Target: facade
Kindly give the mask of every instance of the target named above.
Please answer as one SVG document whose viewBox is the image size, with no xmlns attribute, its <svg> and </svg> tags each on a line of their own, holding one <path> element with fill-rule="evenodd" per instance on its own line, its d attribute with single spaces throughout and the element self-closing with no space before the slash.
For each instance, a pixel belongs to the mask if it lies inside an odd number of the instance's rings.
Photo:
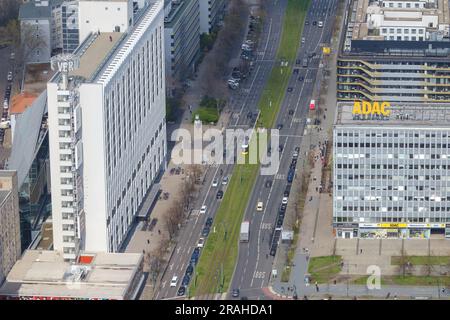
<svg viewBox="0 0 450 320">
<path fill-rule="evenodd" d="M 141 205 L 161 169 L 165 168 L 166 144 L 165 111 L 165 88 L 163 28 L 163 2 L 159 1 L 150 4 L 135 25 L 126 32 L 92 33 L 71 56 L 62 56 L 55 58 L 55 66 L 65 66 L 48 85 L 49 133 L 51 176 L 53 234 L 55 250 L 63 252 L 65 259 L 75 259 L 79 249 L 103 252 L 117 252 L 126 236 Z"/>
<path fill-rule="evenodd" d="M 52 50 L 54 47 L 52 32 L 55 29 L 52 25 L 53 21 L 52 16 L 52 7 L 48 1 L 33 0 L 22 4 L 19 11 L 19 18 L 21 29 L 21 36 L 22 46 L 24 49 L 24 58 L 25 62 L 38 63 L 48 62 L 51 56 Z"/>
<path fill-rule="evenodd" d="M 62 43 L 63 53 L 71 53 L 78 47 L 80 40 L 79 30 L 78 9 L 78 1 L 67 1 L 62 4 L 61 11 L 62 37 Z"/>
<path fill-rule="evenodd" d="M 389 109 L 390 114 L 386 116 L 354 115 L 351 103 L 342 102 L 338 104 L 333 134 L 333 166 L 333 226 L 338 238 L 429 238 L 430 234 L 444 234 L 450 238 L 450 105 L 395 104 Z"/>
<path fill-rule="evenodd" d="M 200 12 L 200 33 L 210 33 L 217 25 L 220 20 L 222 20 L 225 7 L 225 0 L 200 0 L 199 2 L 200 8 L 199 6 Z"/>
<path fill-rule="evenodd" d="M 116 254 L 112 253 L 98 253 L 82 252 L 75 263 L 65 261 L 60 252 L 41 250 L 27 250 L 14 266 L 0 290 L 0 300 L 134 300 L 144 282 L 143 269 L 143 254 L 127 253 Z"/>
<path fill-rule="evenodd" d="M 78 11 L 80 44 L 92 32 L 126 32 L 127 29 L 133 25 L 133 0 L 80 0 Z"/>
<path fill-rule="evenodd" d="M 183 81 L 195 71 L 200 52 L 200 35 L 199 4 L 199 0 L 183 0 L 179 1 L 166 2 L 165 13 L 166 11 L 165 22 L 165 55 L 166 73 L 173 80 L 168 82 L 168 86 L 173 87 L 175 79 Z"/>
<path fill-rule="evenodd" d="M 17 172 L 15 171 L 0 170 L 0 285 L 2 284 L 15 263 L 20 258 L 21 250 L 20 223 L 17 177 Z"/>
<path fill-rule="evenodd" d="M 337 98 L 342 101 L 363 100 L 399 102 L 423 102 L 440 103 L 450 101 L 449 87 L 450 83 L 450 66 L 448 62 L 450 55 L 449 20 L 448 0 L 430 1 L 386 1 L 356 0 L 349 5 L 346 21 L 346 32 L 343 36 L 342 46 L 337 63 Z"/>
</svg>

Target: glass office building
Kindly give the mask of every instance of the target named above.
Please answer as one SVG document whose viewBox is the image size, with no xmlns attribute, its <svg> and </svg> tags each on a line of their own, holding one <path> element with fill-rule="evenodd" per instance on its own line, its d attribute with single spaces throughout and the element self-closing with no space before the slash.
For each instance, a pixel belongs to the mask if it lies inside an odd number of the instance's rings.
<svg viewBox="0 0 450 320">
<path fill-rule="evenodd" d="M 333 196 L 333 226 L 337 238 L 429 238 L 432 233 L 450 237 L 450 105 L 398 104 L 391 107 L 389 116 L 369 115 L 354 115 L 352 102 L 338 103 L 333 135 L 334 175 Z"/>
</svg>

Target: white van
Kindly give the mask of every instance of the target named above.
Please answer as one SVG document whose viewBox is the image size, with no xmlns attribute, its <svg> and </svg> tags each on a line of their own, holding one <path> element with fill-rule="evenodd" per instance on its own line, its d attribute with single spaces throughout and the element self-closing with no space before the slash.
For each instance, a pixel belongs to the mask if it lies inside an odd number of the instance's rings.
<svg viewBox="0 0 450 320">
<path fill-rule="evenodd" d="M 318 22 L 318 27 L 321 27 L 319 28 L 323 27 L 323 22 L 321 21 Z"/>
</svg>

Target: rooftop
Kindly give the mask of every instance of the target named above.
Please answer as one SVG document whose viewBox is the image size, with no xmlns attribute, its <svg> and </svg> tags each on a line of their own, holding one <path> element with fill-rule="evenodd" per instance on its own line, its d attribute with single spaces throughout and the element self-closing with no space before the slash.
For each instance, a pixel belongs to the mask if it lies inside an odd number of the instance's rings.
<svg viewBox="0 0 450 320">
<path fill-rule="evenodd" d="M 370 125 L 382 126 L 429 127 L 433 126 L 448 127 L 450 130 L 450 104 L 432 104 L 410 103 L 392 103 L 388 110 L 390 111 L 389 116 L 362 116 L 353 114 L 353 110 L 354 104 L 351 102 L 339 102 L 337 105 L 337 109 L 335 121 L 335 125 L 358 125 L 365 126 Z"/>
<path fill-rule="evenodd" d="M 38 95 L 45 91 L 47 87 L 47 83 L 51 78 L 54 75 L 55 71 L 51 70 L 50 63 L 40 63 L 36 64 L 27 64 L 26 67 L 25 73 L 24 86 L 23 91 L 34 94 Z"/>
<path fill-rule="evenodd" d="M 377 34 L 374 30 L 378 30 L 380 22 L 384 28 L 385 26 L 398 27 L 421 27 L 425 26 L 427 30 L 442 31 L 446 28 L 448 33 L 448 25 L 450 21 L 449 8 L 449 4 L 448 0 L 436 0 L 436 2 L 426 3 L 423 1 L 416 1 L 410 0 L 404 2 L 413 3 L 425 3 L 426 7 L 420 8 L 406 8 L 406 4 L 401 8 L 395 7 L 383 6 L 383 1 L 367 0 L 358 0 L 354 3 L 352 22 L 347 26 L 351 28 L 352 40 L 382 40 L 385 38 Z M 428 26 L 429 16 L 434 16 L 438 25 L 431 27 Z"/>
<path fill-rule="evenodd" d="M 51 7 L 62 3 L 64 0 L 49 0 L 49 6 L 39 5 L 35 5 L 36 1 L 32 0 L 31 1 L 21 4 L 19 11 L 19 20 L 34 19 L 47 19 L 51 18 Z"/>
<path fill-rule="evenodd" d="M 12 101 L 10 109 L 10 114 L 19 114 L 23 113 L 26 109 L 32 105 L 34 101 L 37 97 L 37 95 L 26 92 L 15 95 L 12 99 Z"/>
<path fill-rule="evenodd" d="M 0 296 L 28 296 L 73 298 L 96 299 L 120 299 L 124 298 L 132 281 L 141 267 L 143 255 L 132 253 L 82 253 L 79 264 L 73 264 L 64 261 L 62 254 L 56 251 L 34 250 L 27 250 L 11 270 L 4 284 L 0 289 Z"/>
<path fill-rule="evenodd" d="M 107 56 L 124 34 L 119 32 L 112 32 L 106 33 L 94 34 L 92 40 L 88 45 L 84 52 L 81 54 L 79 68 L 73 71 L 68 75 L 73 76 L 79 76 L 88 79 L 90 79 L 100 66 Z"/>
</svg>

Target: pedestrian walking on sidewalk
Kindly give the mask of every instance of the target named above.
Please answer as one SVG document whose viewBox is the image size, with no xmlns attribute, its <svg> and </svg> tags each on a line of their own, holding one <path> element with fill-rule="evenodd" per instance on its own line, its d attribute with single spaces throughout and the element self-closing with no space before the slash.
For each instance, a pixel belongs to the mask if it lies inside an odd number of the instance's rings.
<svg viewBox="0 0 450 320">
<path fill-rule="evenodd" d="M 362 254 L 362 249 L 360 249 L 360 254 Z"/>
</svg>

